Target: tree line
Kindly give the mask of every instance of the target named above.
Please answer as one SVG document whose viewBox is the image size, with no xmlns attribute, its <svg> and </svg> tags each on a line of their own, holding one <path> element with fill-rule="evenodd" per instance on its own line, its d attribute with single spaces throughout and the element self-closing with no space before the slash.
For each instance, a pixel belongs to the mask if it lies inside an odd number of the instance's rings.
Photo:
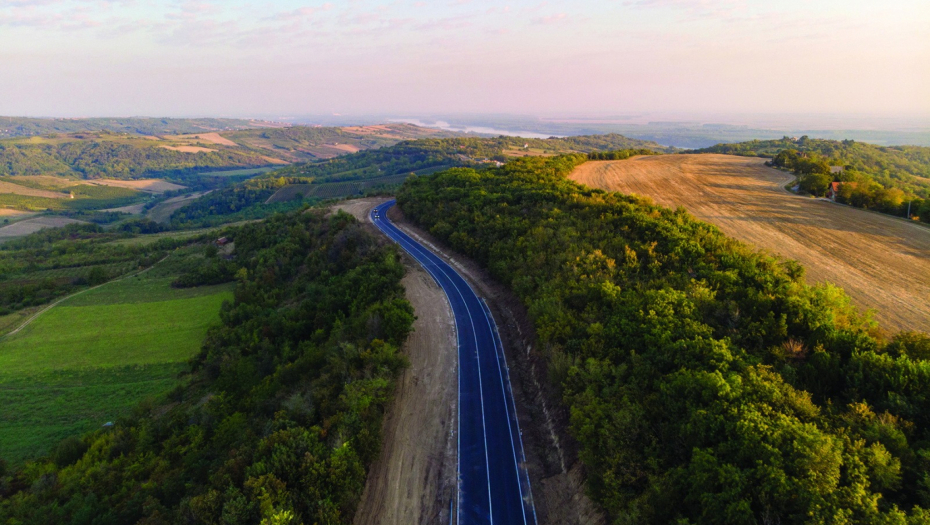
<svg viewBox="0 0 930 525">
<path fill-rule="evenodd" d="M 770 165 L 791 170 L 799 176 L 798 182 L 801 190 L 816 196 L 824 196 L 832 182 L 841 182 L 836 201 L 857 207 L 903 217 L 917 217 L 926 222 L 930 222 L 930 148 L 914 146 L 878 146 L 850 140 L 841 141 L 814 139 L 804 136 L 797 139 L 787 138 L 764 141 L 757 140 L 735 144 L 723 144 L 697 151 L 772 158 Z"/>
<path fill-rule="evenodd" d="M 846 294 L 831 285 L 808 286 L 801 265 L 757 251 L 722 234 L 716 227 L 696 220 L 685 211 L 660 208 L 648 199 L 586 188 L 565 179 L 587 157 L 575 155 L 550 159 L 526 158 L 486 171 L 461 168 L 407 181 L 396 198 L 405 215 L 457 250 L 474 258 L 510 287 L 526 305 L 553 378 L 571 415 L 571 434 L 578 440 L 590 495 L 619 523 L 929 523 L 930 501 L 930 363 L 930 336 L 904 332 L 885 341 L 875 323 L 852 307 Z"/>
</svg>

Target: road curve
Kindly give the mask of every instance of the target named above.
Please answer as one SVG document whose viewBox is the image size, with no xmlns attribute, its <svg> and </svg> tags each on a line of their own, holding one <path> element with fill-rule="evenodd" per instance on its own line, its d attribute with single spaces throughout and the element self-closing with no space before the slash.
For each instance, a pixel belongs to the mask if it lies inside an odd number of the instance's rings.
<svg viewBox="0 0 930 525">
<path fill-rule="evenodd" d="M 459 377 L 458 493 L 454 522 L 461 525 L 505 524 L 537 525 L 529 478 L 525 468 L 525 457 L 511 388 L 506 360 L 494 320 L 486 304 L 454 269 L 434 253 L 396 227 L 386 216 L 387 210 L 396 203 L 392 200 L 373 208 L 369 217 L 376 227 L 413 257 L 436 281 L 446 294 L 453 309 L 458 341 Z"/>
</svg>

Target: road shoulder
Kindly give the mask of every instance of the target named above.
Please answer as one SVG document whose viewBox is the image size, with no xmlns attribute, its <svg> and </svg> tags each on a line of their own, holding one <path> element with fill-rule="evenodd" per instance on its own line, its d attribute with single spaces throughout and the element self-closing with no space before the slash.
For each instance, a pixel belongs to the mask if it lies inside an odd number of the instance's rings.
<svg viewBox="0 0 930 525">
<path fill-rule="evenodd" d="M 452 311 L 444 292 L 420 265 L 404 254 L 407 273 L 402 281 L 408 301 L 412 304 L 417 318 L 403 351 L 410 364 L 399 379 L 393 399 L 387 410 L 382 428 L 383 442 L 380 456 L 372 465 L 354 521 L 355 525 L 372 525 L 432 523 L 447 523 L 450 503 L 455 493 L 456 470 L 457 390 L 457 341 Z M 333 207 L 351 214 L 368 225 L 369 210 L 388 199 L 373 198 L 345 201 Z"/>
</svg>

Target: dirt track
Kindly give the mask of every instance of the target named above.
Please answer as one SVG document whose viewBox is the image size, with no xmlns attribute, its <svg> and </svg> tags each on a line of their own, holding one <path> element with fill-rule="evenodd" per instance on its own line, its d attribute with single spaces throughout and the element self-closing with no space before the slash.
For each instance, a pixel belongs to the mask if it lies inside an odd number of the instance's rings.
<svg viewBox="0 0 930 525">
<path fill-rule="evenodd" d="M 624 161 L 601 161 L 584 163 L 569 178 L 592 187 L 652 197 L 658 204 L 673 207 L 682 206 L 699 219 L 715 224 L 730 236 L 801 262 L 806 268 L 809 282 L 831 282 L 843 288 L 858 306 L 875 310 L 875 320 L 886 330 L 918 330 L 930 332 L 930 229 L 899 219 L 788 193 L 782 186 L 792 179 L 789 174 L 763 166 L 764 159 L 719 155 L 668 155 L 651 157 L 639 157 Z"/>
<path fill-rule="evenodd" d="M 371 468 L 354 524 L 362 525 L 437 523 L 454 493 L 456 443 L 454 434 L 457 396 L 457 351 L 455 329 L 451 308 L 442 290 L 422 268 L 411 261 L 407 266 L 408 272 L 402 282 L 417 317 L 413 332 L 403 348 L 410 365 L 399 380 L 394 399 L 386 414 L 381 455 Z M 366 222 L 368 211 L 383 199 L 357 199 L 335 206 Z"/>
</svg>

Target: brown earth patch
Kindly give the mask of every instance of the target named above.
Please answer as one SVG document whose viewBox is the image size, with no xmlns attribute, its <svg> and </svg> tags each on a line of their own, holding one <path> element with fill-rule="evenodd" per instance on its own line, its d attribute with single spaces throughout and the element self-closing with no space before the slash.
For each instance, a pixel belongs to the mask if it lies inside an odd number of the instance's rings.
<svg viewBox="0 0 930 525">
<path fill-rule="evenodd" d="M 177 210 L 189 204 L 193 200 L 209 193 L 209 191 L 205 192 L 199 192 L 171 198 L 155 206 L 149 211 L 148 216 L 151 220 L 161 223 L 167 223 L 170 219 L 171 215 Z"/>
<path fill-rule="evenodd" d="M 184 186 L 168 182 L 162 179 L 148 179 L 126 180 L 102 179 L 86 180 L 87 183 L 101 185 L 126 188 L 145 192 L 158 194 L 186 188 Z"/>
<path fill-rule="evenodd" d="M 885 329 L 930 331 L 930 229 L 906 220 L 788 193 L 783 187 L 794 177 L 781 171 L 764 166 L 764 159 L 711 154 L 636 157 L 625 161 L 601 161 L 584 163 L 569 178 L 592 187 L 647 196 L 664 206 L 685 208 L 698 219 L 715 224 L 727 235 L 802 263 L 807 270 L 807 280 L 812 283 L 830 282 L 844 289 L 858 307 L 873 309 L 875 318 Z"/>
<path fill-rule="evenodd" d="M 60 199 L 69 198 L 69 195 L 64 193 L 32 188 L 4 181 L 0 181 L 0 193 L 37 197 Z"/>
<path fill-rule="evenodd" d="M 268 156 L 264 156 L 260 157 L 267 161 L 271 164 L 281 165 L 285 165 L 290 164 L 289 162 L 284 160 Z"/>
<path fill-rule="evenodd" d="M 45 175 L 21 175 L 19 176 L 9 176 L 3 178 L 8 182 L 20 185 L 39 185 L 43 190 L 58 191 L 86 182 L 82 180 L 77 180 L 61 176 Z"/>
<path fill-rule="evenodd" d="M 35 212 L 31 212 L 7 208 L 0 208 L 0 217 L 9 218 L 22 218 L 37 214 Z"/>
<path fill-rule="evenodd" d="M 110 212 L 125 213 L 136 215 L 142 214 L 144 210 L 145 203 L 138 204 L 114 208 L 104 209 L 100 211 L 106 212 Z"/>
<path fill-rule="evenodd" d="M 202 147 L 194 146 L 159 146 L 165 149 L 182 152 L 192 153 L 205 152 L 214 152 L 217 150 Z"/>
<path fill-rule="evenodd" d="M 208 133 L 184 135 L 175 136 L 174 138 L 182 140 L 199 140 L 215 144 L 236 147 L 240 145 L 235 142 L 222 136 L 216 132 Z"/>
<path fill-rule="evenodd" d="M 51 228 L 64 226 L 69 224 L 82 223 L 86 222 L 63 217 L 46 216 L 20 221 L 0 228 L 0 242 L 34 233 L 45 228 Z"/>
<path fill-rule="evenodd" d="M 331 211 L 343 211 L 352 215 L 361 222 L 368 223 L 368 215 L 371 209 L 380 204 L 386 202 L 389 198 L 379 197 L 373 197 L 371 198 L 366 198 L 346 200 L 331 206 Z"/>
<path fill-rule="evenodd" d="M 350 153 L 355 153 L 362 150 L 357 146 L 351 144 L 339 143 L 337 144 L 325 144 L 325 146 L 334 149 Z"/>
</svg>

